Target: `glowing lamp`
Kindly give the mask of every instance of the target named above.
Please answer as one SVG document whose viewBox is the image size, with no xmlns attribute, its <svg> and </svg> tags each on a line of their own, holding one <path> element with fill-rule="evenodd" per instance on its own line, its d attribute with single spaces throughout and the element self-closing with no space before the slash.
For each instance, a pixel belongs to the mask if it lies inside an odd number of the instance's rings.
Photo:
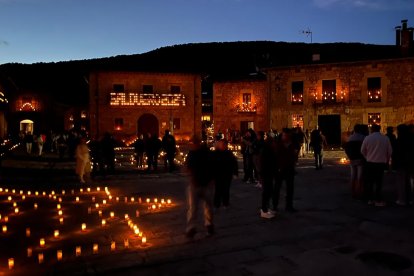
<svg viewBox="0 0 414 276">
<path fill-rule="evenodd" d="M 8 201 L 12 201 L 12 197 L 10 196 L 8 196 Z"/>
<path fill-rule="evenodd" d="M 95 189 L 99 192 L 100 191 L 100 187 L 98 187 Z"/>
<path fill-rule="evenodd" d="M 154 210 L 155 210 L 157 206 L 154 204 L 153 204 L 151 208 Z"/>
<path fill-rule="evenodd" d="M 75 200 L 77 202 L 79 202 L 79 197 L 76 197 Z"/>
<path fill-rule="evenodd" d="M 75 252 L 75 256 L 77 257 L 81 256 L 81 246 L 76 246 Z"/>
<path fill-rule="evenodd" d="M 83 193 L 83 188 L 80 188 L 80 193 Z"/>
<path fill-rule="evenodd" d="M 8 222 L 9 219 L 8 216 L 5 216 L 4 218 L 4 222 Z"/>
<path fill-rule="evenodd" d="M 7 225 L 3 225 L 2 228 L 3 233 L 7 233 Z"/>
<path fill-rule="evenodd" d="M 38 206 L 38 204 L 36 203 L 34 203 L 34 209 L 37 210 Z"/>
<path fill-rule="evenodd" d="M 86 230 L 86 223 L 82 223 L 81 228 L 81 229 L 84 233 Z"/>
<path fill-rule="evenodd" d="M 45 239 L 43 238 L 41 238 L 39 243 L 41 248 L 44 248 L 45 246 Z"/>
<path fill-rule="evenodd" d="M 25 200 L 26 196 L 24 195 L 22 195 L 22 200 Z"/>
<path fill-rule="evenodd" d="M 99 208 L 100 204 L 99 206 L 99 203 L 96 203 L 95 206 L 97 208 Z"/>
<path fill-rule="evenodd" d="M 154 198 L 154 202 L 157 203 L 158 201 L 158 199 L 156 198 Z"/>
<path fill-rule="evenodd" d="M 99 217 L 102 217 L 102 210 L 99 210 L 98 213 Z"/>
<path fill-rule="evenodd" d="M 59 216 L 62 216 L 63 215 L 63 211 L 61 210 L 59 210 L 58 213 Z"/>
<path fill-rule="evenodd" d="M 9 270 L 13 269 L 14 267 L 14 258 L 9 258 L 8 261 L 8 266 Z"/>
<path fill-rule="evenodd" d="M 91 190 L 91 188 L 89 186 L 87 189 L 87 192 L 90 192 Z"/>
<path fill-rule="evenodd" d="M 119 200 L 119 197 L 116 197 L 116 201 L 119 202 L 120 198 Z"/>
<path fill-rule="evenodd" d="M 150 201 L 150 198 L 147 198 L 146 200 L 146 204 L 147 202 L 149 205 Z"/>
<path fill-rule="evenodd" d="M 19 212 L 19 208 L 16 207 L 14 210 L 15 214 L 18 214 Z"/>
<path fill-rule="evenodd" d="M 106 205 L 107 201 L 104 199 L 102 202 L 103 205 Z"/>
<path fill-rule="evenodd" d="M 61 205 L 59 204 L 57 204 L 57 208 L 58 210 L 61 209 Z"/>
<path fill-rule="evenodd" d="M 57 238 L 59 237 L 59 230 L 55 230 L 54 233 L 54 237 Z"/>
<path fill-rule="evenodd" d="M 62 201 L 62 198 L 60 197 L 59 196 L 58 200 L 61 204 Z"/>
<path fill-rule="evenodd" d="M 129 220 L 129 215 L 128 214 L 124 214 L 126 215 L 124 216 L 125 220 Z"/>
<path fill-rule="evenodd" d="M 110 212 L 110 217 L 113 218 L 114 218 L 115 213 L 114 212 Z"/>
<path fill-rule="evenodd" d="M 62 260 L 63 254 L 62 250 L 57 250 L 57 260 L 60 261 Z"/>
<path fill-rule="evenodd" d="M 147 242 L 147 240 L 146 236 L 143 236 L 142 239 L 142 243 L 144 246 Z"/>
<path fill-rule="evenodd" d="M 140 232 L 139 229 L 140 228 L 135 228 L 134 231 L 135 235 L 137 235 L 138 236 Z"/>
<path fill-rule="evenodd" d="M 99 248 L 98 244 L 94 243 L 96 244 L 93 244 L 93 254 L 97 254 L 99 249 Z"/>
<path fill-rule="evenodd" d="M 131 197 L 131 202 L 134 202 L 135 201 L 134 197 Z"/>
<path fill-rule="evenodd" d="M 168 206 L 169 205 L 172 203 L 171 199 L 168 199 L 167 202 Z"/>
<path fill-rule="evenodd" d="M 102 226 L 103 228 L 106 224 L 106 220 L 104 219 L 103 218 L 101 222 Z"/>
<path fill-rule="evenodd" d="M 64 219 L 65 218 L 61 217 L 59 219 L 60 224 L 62 225 L 64 223 Z"/>
<path fill-rule="evenodd" d="M 116 249 L 116 245 L 115 241 L 111 241 L 111 246 L 110 247 L 111 251 L 115 251 Z"/>
</svg>

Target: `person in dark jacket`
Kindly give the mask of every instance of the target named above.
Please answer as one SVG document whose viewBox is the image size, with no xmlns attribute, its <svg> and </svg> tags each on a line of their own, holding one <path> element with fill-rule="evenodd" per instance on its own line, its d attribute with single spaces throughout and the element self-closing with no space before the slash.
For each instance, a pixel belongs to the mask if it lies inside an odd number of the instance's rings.
<svg viewBox="0 0 414 276">
<path fill-rule="evenodd" d="M 150 171 L 152 169 L 157 172 L 158 164 L 158 155 L 161 148 L 162 147 L 161 142 L 157 135 L 148 133 L 148 135 L 145 144 L 145 149 L 147 157 L 147 163 L 148 167 L 147 170 Z"/>
<path fill-rule="evenodd" d="M 206 145 L 202 145 L 200 138 L 194 136 L 190 145 L 191 147 L 186 159 L 186 166 L 190 174 L 190 181 L 187 190 L 188 207 L 187 214 L 187 219 L 186 234 L 187 238 L 193 238 L 197 231 L 196 226 L 197 216 L 199 204 L 203 201 L 204 211 L 204 224 L 207 230 L 208 235 L 211 235 L 215 233 L 213 219 L 213 197 L 214 187 L 212 182 L 213 178 L 212 167 L 212 155 L 209 149 Z"/>
<path fill-rule="evenodd" d="M 311 132 L 311 142 L 310 142 L 314 152 L 315 164 L 315 168 L 318 170 L 323 168 L 323 149 L 326 145 L 326 141 L 325 137 L 322 133 L 318 127 L 316 129 Z"/>
<path fill-rule="evenodd" d="M 263 218 L 270 219 L 275 216 L 275 210 L 274 192 L 276 165 L 276 138 L 273 137 L 273 135 L 268 135 L 264 142 L 263 149 L 262 153 L 260 157 L 262 166 L 261 165 L 261 170 L 263 179 L 262 186 L 261 204 L 260 217 Z M 273 211 L 269 207 L 269 201 L 273 196 Z"/>
<path fill-rule="evenodd" d="M 397 131 L 398 137 L 396 140 L 395 151 L 393 151 L 393 166 L 397 173 L 397 199 L 396 204 L 401 206 L 405 206 L 409 204 L 412 200 L 412 190 L 410 180 L 411 180 L 410 165 L 411 161 L 413 158 L 414 139 L 410 132 L 409 125 L 402 124 L 397 126 Z"/>
<path fill-rule="evenodd" d="M 109 133 L 105 133 L 100 143 L 101 152 L 104 165 L 109 172 L 114 172 L 115 170 L 115 141 Z"/>
<path fill-rule="evenodd" d="M 32 153 L 32 149 L 34 140 L 33 136 L 31 132 L 29 132 L 25 134 L 24 138 L 24 142 L 26 146 L 26 151 L 29 155 L 30 154 Z"/>
<path fill-rule="evenodd" d="M 293 206 L 294 185 L 295 167 L 297 161 L 298 155 L 298 150 L 295 144 L 292 139 L 292 132 L 288 129 L 284 129 L 279 140 L 276 145 L 276 180 L 274 192 L 274 209 L 276 210 L 278 205 L 280 194 L 281 186 L 284 180 L 286 183 L 286 191 L 285 210 L 288 212 L 295 212 L 297 211 Z"/>
<path fill-rule="evenodd" d="M 169 130 L 165 130 L 165 134 L 162 140 L 162 147 L 164 150 L 166 154 L 165 158 L 165 163 L 166 167 L 169 166 L 169 171 L 171 172 L 175 169 L 174 160 L 176 153 L 176 141 L 173 135 L 171 135 Z"/>
<path fill-rule="evenodd" d="M 365 140 L 365 135 L 363 135 L 364 130 L 362 125 L 356 124 L 354 127 L 354 132 L 349 138 L 347 142 L 345 143 L 344 148 L 348 158 L 350 160 L 351 176 L 351 185 L 352 197 L 355 199 L 361 199 L 363 192 L 363 170 L 365 161 L 364 157 L 361 152 L 361 148 L 364 138 Z"/>
<path fill-rule="evenodd" d="M 144 155 L 145 147 L 143 137 L 143 135 L 140 135 L 136 141 L 134 143 L 134 151 L 138 169 L 142 169 L 144 166 Z"/>
<path fill-rule="evenodd" d="M 396 169 L 394 163 L 395 158 L 396 158 L 395 154 L 397 145 L 397 138 L 395 134 L 394 133 L 394 127 L 390 126 L 389 125 L 386 129 L 386 135 L 389 139 L 391 144 L 392 150 L 393 152 L 391 158 L 391 166 L 389 169 L 389 170 L 393 170 Z"/>
<path fill-rule="evenodd" d="M 238 174 L 238 167 L 237 160 L 232 152 L 228 149 L 228 145 L 227 140 L 222 139 L 217 141 L 215 145 L 215 150 L 213 153 L 213 160 L 214 168 L 213 172 L 214 176 L 215 187 L 214 204 L 215 208 L 219 208 L 222 204 L 226 209 L 229 205 L 230 191 L 230 187 L 233 176 Z"/>
</svg>

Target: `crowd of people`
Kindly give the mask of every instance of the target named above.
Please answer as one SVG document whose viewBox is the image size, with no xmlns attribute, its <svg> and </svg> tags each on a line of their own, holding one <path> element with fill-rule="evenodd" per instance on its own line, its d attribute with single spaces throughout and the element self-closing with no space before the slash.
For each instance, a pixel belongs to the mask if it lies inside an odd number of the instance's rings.
<svg viewBox="0 0 414 276">
<path fill-rule="evenodd" d="M 351 183 L 352 197 L 356 199 L 365 201 L 369 204 L 381 207 L 386 205 L 383 196 L 383 179 L 385 171 L 393 171 L 397 174 L 396 181 L 396 187 L 397 193 L 396 204 L 403 206 L 412 204 L 412 185 L 414 177 L 414 125 L 401 124 L 397 126 L 397 135 L 394 135 L 394 127 L 388 127 L 385 135 L 380 133 L 381 127 L 375 124 L 371 126 L 371 132 L 370 134 L 367 125 L 356 124 L 352 134 L 344 145 L 345 151 L 350 162 L 351 174 Z"/>
</svg>

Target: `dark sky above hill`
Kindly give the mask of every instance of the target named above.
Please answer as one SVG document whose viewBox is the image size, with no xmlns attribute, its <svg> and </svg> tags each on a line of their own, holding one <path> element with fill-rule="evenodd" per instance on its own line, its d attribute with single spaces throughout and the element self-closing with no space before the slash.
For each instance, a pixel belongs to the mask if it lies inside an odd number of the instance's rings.
<svg viewBox="0 0 414 276">
<path fill-rule="evenodd" d="M 414 0 L 236 0 L 142 0 L 138 1 L 122 0 L 0 0 L 0 64 L 11 62 L 30 63 L 94 58 L 126 54 L 143 53 L 163 46 L 193 42 L 258 40 L 310 42 L 310 36 L 306 36 L 302 31 L 311 29 L 314 42 L 357 42 L 377 44 L 394 44 L 394 27 L 400 24 L 400 19 L 408 19 L 411 27 L 414 23 Z"/>
</svg>

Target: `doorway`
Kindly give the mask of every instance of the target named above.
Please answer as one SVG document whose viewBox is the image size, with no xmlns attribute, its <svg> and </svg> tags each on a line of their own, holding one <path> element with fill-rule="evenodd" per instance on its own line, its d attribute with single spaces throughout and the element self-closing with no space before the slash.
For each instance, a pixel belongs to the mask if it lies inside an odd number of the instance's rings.
<svg viewBox="0 0 414 276">
<path fill-rule="evenodd" d="M 242 135 L 244 135 L 248 129 L 254 129 L 254 122 L 252 121 L 241 121 L 240 124 L 240 131 Z"/>
<path fill-rule="evenodd" d="M 155 135 L 159 136 L 159 123 L 157 117 L 152 114 L 146 113 L 139 117 L 137 124 L 138 124 L 138 135 L 147 135 L 145 134 L 151 133 L 151 135 Z"/>
<path fill-rule="evenodd" d="M 20 132 L 25 133 L 25 134 L 29 132 L 33 134 L 34 126 L 34 122 L 32 120 L 26 119 L 21 121 L 20 122 Z"/>
<path fill-rule="evenodd" d="M 341 120 L 340 115 L 319 115 L 318 118 L 318 124 L 319 128 L 323 134 L 326 138 L 327 144 L 332 147 L 337 147 L 341 146 Z"/>
</svg>

